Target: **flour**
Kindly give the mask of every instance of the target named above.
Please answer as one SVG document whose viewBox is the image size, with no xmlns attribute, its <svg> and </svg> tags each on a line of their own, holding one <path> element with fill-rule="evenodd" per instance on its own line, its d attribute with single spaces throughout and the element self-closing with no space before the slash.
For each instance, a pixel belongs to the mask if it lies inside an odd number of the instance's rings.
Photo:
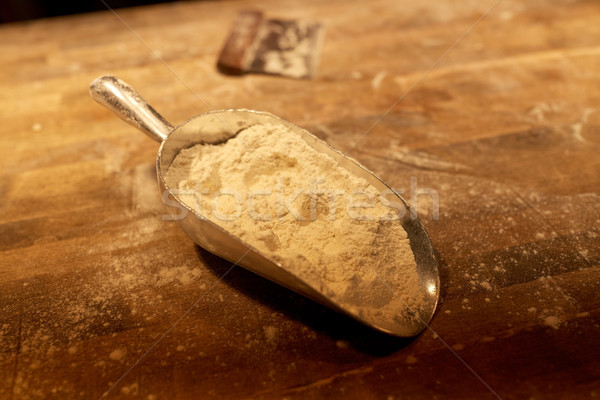
<svg viewBox="0 0 600 400">
<path fill-rule="evenodd" d="M 352 174 L 332 158 L 313 149 L 299 135 L 284 126 L 267 124 L 249 127 L 224 143 L 216 145 L 197 145 L 183 150 L 177 155 L 165 176 L 166 183 L 184 203 L 257 249 L 323 294 L 357 315 L 370 320 L 398 321 L 409 316 L 418 317 L 419 310 L 426 304 L 424 294 L 420 289 L 415 260 L 406 233 L 401 224 L 405 206 L 383 195 L 365 180 Z"/>
<path fill-rule="evenodd" d="M 120 361 L 124 358 L 126 354 L 126 350 L 124 349 L 116 349 L 109 354 L 109 358 L 112 360 Z"/>
<path fill-rule="evenodd" d="M 544 325 L 548 326 L 556 330 L 559 329 L 559 328 L 563 321 L 559 318 L 557 316 L 551 315 L 544 318 L 543 317 L 543 321 Z"/>
</svg>

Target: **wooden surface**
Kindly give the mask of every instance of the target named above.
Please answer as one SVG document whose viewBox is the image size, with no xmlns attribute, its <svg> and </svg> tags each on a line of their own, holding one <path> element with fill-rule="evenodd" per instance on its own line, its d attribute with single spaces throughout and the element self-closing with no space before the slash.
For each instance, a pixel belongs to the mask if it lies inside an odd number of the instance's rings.
<svg viewBox="0 0 600 400">
<path fill-rule="evenodd" d="M 93 78 L 110 72 L 133 84 L 168 120 L 177 123 L 209 109 L 242 107 L 269 111 L 309 129 L 339 149 L 346 150 L 485 12 L 492 2 L 392 1 L 315 1 L 185 3 L 117 11 L 135 34 L 109 12 L 0 26 L 0 194 L 0 399 L 72 398 L 104 398 L 181 399 L 213 398 L 548 399 L 580 399 L 600 396 L 600 46 L 600 5 L 595 1 L 501 1 L 350 153 L 410 198 L 410 179 L 439 193 L 439 219 L 433 219 L 430 200 L 422 195 L 421 214 L 440 257 L 443 290 L 441 303 L 428 331 L 410 341 L 384 337 L 237 267 L 220 280 L 230 264 L 195 247 L 172 222 L 162 221 L 163 208 L 156 186 L 153 166 L 157 145 L 90 100 L 86 89 Z M 269 18 L 313 18 L 328 25 L 318 78 L 308 81 L 265 76 L 226 77 L 216 72 L 216 59 L 237 11 L 250 6 L 260 7 Z"/>
</svg>

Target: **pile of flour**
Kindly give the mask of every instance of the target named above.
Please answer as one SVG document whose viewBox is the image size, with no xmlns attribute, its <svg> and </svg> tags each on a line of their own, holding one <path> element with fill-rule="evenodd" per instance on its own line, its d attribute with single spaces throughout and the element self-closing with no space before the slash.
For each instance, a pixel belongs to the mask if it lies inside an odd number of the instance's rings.
<svg viewBox="0 0 600 400">
<path fill-rule="evenodd" d="M 184 203 L 273 259 L 314 288 L 355 314 L 370 320 L 384 319 L 389 321 L 418 316 L 419 309 L 425 305 L 425 298 L 419 286 L 415 260 L 400 218 L 405 206 L 389 202 L 372 185 L 343 168 L 332 158 L 313 149 L 299 135 L 283 125 L 266 124 L 249 127 L 224 143 L 216 145 L 197 145 L 183 150 L 177 155 L 165 176 L 166 183 Z"/>
</svg>

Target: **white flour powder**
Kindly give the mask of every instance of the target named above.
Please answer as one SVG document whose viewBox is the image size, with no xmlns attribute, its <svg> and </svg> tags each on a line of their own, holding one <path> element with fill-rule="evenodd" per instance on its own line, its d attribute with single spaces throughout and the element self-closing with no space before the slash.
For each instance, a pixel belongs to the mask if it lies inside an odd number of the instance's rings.
<svg viewBox="0 0 600 400">
<path fill-rule="evenodd" d="M 178 197 L 185 203 L 228 231 L 244 240 L 322 293 L 356 314 L 370 320 L 384 319 L 390 321 L 417 313 L 425 301 L 419 286 L 415 260 L 399 216 L 405 210 L 401 204 L 392 204 L 364 179 L 356 177 L 330 157 L 313 149 L 296 133 L 281 125 L 254 125 L 220 145 L 197 145 L 181 151 L 164 176 L 168 186 L 179 191 Z"/>
</svg>

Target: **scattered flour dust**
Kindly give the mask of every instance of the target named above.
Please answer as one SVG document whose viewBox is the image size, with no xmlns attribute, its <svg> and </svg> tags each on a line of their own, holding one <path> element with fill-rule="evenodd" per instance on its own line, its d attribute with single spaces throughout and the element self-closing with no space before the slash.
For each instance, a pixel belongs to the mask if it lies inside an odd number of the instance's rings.
<svg viewBox="0 0 600 400">
<path fill-rule="evenodd" d="M 250 126 L 222 144 L 199 144 L 180 151 L 165 175 L 166 185 L 175 190 L 183 202 L 280 264 L 285 269 L 300 277 L 313 288 L 362 318 L 390 323 L 409 317 L 416 317 L 425 304 L 426 293 L 420 288 L 415 259 L 401 221 L 405 210 L 402 204 L 390 200 L 365 180 L 352 174 L 331 157 L 315 150 L 297 133 L 282 125 L 266 124 Z"/>
<path fill-rule="evenodd" d="M 270 326 L 264 326 L 263 329 L 266 339 L 270 342 L 274 341 L 276 339 L 278 331 L 276 327 Z"/>
<path fill-rule="evenodd" d="M 125 349 L 120 349 L 120 348 L 113 351 L 109 354 L 109 358 L 112 360 L 119 361 L 123 360 L 127 352 Z"/>
<path fill-rule="evenodd" d="M 556 316 L 552 315 L 545 317 L 543 320 L 544 325 L 548 326 L 554 329 L 559 329 L 560 325 L 562 324 L 562 320 Z"/>
<path fill-rule="evenodd" d="M 545 298 L 545 304 L 546 308 L 539 310 L 534 307 L 528 308 L 528 312 L 534 314 L 538 319 L 542 321 L 542 324 L 553 329 L 558 330 L 561 326 L 565 325 L 564 314 L 565 316 L 565 311 L 562 305 L 566 302 L 571 303 L 573 301 L 554 280 L 552 276 L 543 276 L 538 279 L 543 288 L 551 292 L 556 297 L 552 298 Z"/>
<path fill-rule="evenodd" d="M 202 271 L 196 260 L 175 256 L 164 260 L 161 248 L 149 248 L 132 254 L 119 254 L 110 250 L 97 255 L 97 265 L 69 275 L 69 282 L 81 280 L 81 284 L 62 285 L 55 282 L 61 277 L 52 277 L 51 282 L 43 276 L 33 278 L 23 284 L 23 296 L 47 299 L 42 302 L 35 301 L 24 302 L 19 314 L 20 322 L 16 320 L 0 324 L 0 339 L 19 338 L 20 346 L 18 379 L 15 380 L 14 392 L 16 397 L 23 398 L 24 393 L 31 393 L 27 386 L 32 384 L 41 368 L 47 369 L 60 368 L 65 365 L 77 368 L 84 354 L 93 354 L 96 360 L 87 360 L 95 369 L 94 373 L 99 377 L 105 378 L 115 363 L 124 363 L 130 354 L 139 354 L 139 343 L 104 348 L 88 347 L 92 338 L 113 335 L 126 329 L 138 328 L 140 333 L 150 321 L 169 307 L 169 302 L 154 294 L 158 291 L 167 293 L 181 286 L 194 283 L 201 288 Z M 39 381 L 46 394 L 53 389 L 58 397 L 74 397 L 73 386 L 57 382 L 53 388 L 46 387 L 53 382 Z M 15 305 L 10 302 L 0 303 L 0 315 L 9 315 L 8 310 Z M 4 341 L 4 346 L 0 345 L 0 352 L 13 347 L 13 339 Z M 80 276 L 85 273 L 85 280 Z"/>
<path fill-rule="evenodd" d="M 136 396 L 139 394 L 139 386 L 138 382 L 134 382 L 134 383 L 130 385 L 126 385 L 121 388 L 121 392 L 125 395 L 129 395 Z"/>
<path fill-rule="evenodd" d="M 465 349 L 465 345 L 461 343 L 459 343 L 452 345 L 451 348 L 456 351 L 461 351 Z"/>
<path fill-rule="evenodd" d="M 413 355 L 408 355 L 405 360 L 406 364 L 414 364 L 419 360 Z"/>
<path fill-rule="evenodd" d="M 163 268 L 159 271 L 156 286 L 161 286 L 177 282 L 183 285 L 189 284 L 195 281 L 201 274 L 199 269 L 195 269 L 184 267 L 171 267 L 169 268 Z"/>
</svg>

